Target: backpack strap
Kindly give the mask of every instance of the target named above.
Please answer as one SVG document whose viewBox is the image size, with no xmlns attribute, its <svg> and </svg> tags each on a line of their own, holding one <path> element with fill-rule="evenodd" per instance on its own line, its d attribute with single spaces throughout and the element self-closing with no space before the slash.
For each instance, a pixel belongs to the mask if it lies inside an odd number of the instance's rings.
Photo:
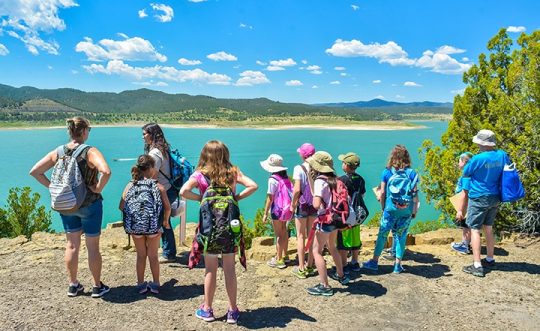
<svg viewBox="0 0 540 331">
<path fill-rule="evenodd" d="M 311 188 L 311 184 L 309 178 L 309 174 L 307 170 L 303 164 L 300 165 L 306 177 L 307 186 L 308 186 L 312 195 L 313 195 L 313 189 Z M 303 193 L 302 190 L 302 185 L 301 188 L 301 194 Z"/>
<path fill-rule="evenodd" d="M 170 177 L 165 174 L 160 168 L 159 171 L 169 182 L 170 182 L 172 178 L 172 171 L 173 167 L 171 153 L 170 148 L 169 151 L 166 153 L 168 154 L 167 156 L 169 164 Z M 165 158 L 165 154 L 164 156 L 162 152 L 163 158 Z"/>
<path fill-rule="evenodd" d="M 72 156 L 75 160 L 87 147 L 91 147 L 88 145 L 84 144 L 80 144 L 75 150 L 72 155 Z"/>
</svg>

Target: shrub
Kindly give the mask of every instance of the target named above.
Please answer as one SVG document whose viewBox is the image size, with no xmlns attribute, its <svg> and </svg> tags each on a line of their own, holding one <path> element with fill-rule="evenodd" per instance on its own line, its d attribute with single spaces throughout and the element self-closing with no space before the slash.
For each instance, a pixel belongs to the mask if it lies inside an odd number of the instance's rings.
<svg viewBox="0 0 540 331">
<path fill-rule="evenodd" d="M 273 230 L 271 222 L 263 222 L 263 214 L 264 210 L 261 208 L 257 210 L 257 211 L 254 219 L 250 226 L 242 219 L 244 226 L 244 237 L 246 246 L 246 250 L 247 249 L 251 248 L 253 238 L 265 236 L 269 236 L 273 235 Z"/>
<path fill-rule="evenodd" d="M 450 228 L 454 228 L 456 227 L 452 222 L 444 221 L 433 220 L 431 221 L 418 221 L 409 228 L 409 234 L 413 235 L 423 233 L 440 229 Z"/>
</svg>

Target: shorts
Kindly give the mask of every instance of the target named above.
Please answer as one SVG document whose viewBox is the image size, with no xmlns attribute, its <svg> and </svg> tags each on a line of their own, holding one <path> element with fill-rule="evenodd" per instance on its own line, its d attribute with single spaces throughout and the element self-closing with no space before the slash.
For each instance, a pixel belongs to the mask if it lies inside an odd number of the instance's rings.
<svg viewBox="0 0 540 331">
<path fill-rule="evenodd" d="M 493 226 L 498 210 L 500 199 L 498 195 L 490 195 L 488 196 L 483 196 L 476 198 L 469 198 L 467 212 L 467 220 L 466 224 L 472 229 L 479 230 L 484 226 Z"/>
<path fill-rule="evenodd" d="M 66 233 L 71 233 L 81 231 L 88 237 L 95 237 L 100 235 L 101 233 L 103 211 L 102 200 L 100 199 L 85 207 L 79 209 L 73 213 L 66 215 L 60 213 L 64 229 Z"/>
<path fill-rule="evenodd" d="M 313 212 L 314 213 L 309 213 L 303 210 L 302 211 L 299 205 L 296 210 L 295 217 L 295 218 L 299 218 L 316 217 L 317 215 L 317 211 Z"/>
<path fill-rule="evenodd" d="M 337 245 L 338 250 L 344 250 L 348 251 L 357 250 L 361 248 L 362 244 L 360 237 L 360 226 L 358 225 L 348 229 L 346 229 L 338 232 L 337 239 Z"/>
<path fill-rule="evenodd" d="M 335 223 L 318 223 L 317 221 L 316 226 L 316 230 L 317 230 L 323 233 L 330 233 L 336 230 L 342 229 L 346 227 L 343 223 L 339 224 Z"/>
</svg>

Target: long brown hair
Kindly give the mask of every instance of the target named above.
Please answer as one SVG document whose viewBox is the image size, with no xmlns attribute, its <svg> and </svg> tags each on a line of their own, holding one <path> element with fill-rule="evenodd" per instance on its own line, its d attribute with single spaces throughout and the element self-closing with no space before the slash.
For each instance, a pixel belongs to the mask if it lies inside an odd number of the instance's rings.
<svg viewBox="0 0 540 331">
<path fill-rule="evenodd" d="M 398 169 L 404 169 L 411 166 L 411 160 L 410 155 L 408 151 L 405 146 L 397 144 L 391 151 L 387 163 L 387 168 L 389 169 L 393 168 Z"/>
<path fill-rule="evenodd" d="M 232 186 L 236 179 L 239 169 L 230 162 L 230 156 L 229 151 L 226 145 L 220 141 L 216 140 L 212 140 L 207 142 L 201 151 L 197 168 L 198 171 L 209 177 L 214 185 L 223 186 Z"/>
<path fill-rule="evenodd" d="M 132 178 L 135 182 L 136 181 L 143 179 L 143 173 L 151 169 L 155 166 L 155 162 L 153 158 L 151 156 L 147 155 L 140 155 L 137 160 L 137 161 L 136 165 L 132 167 L 131 172 Z"/>
<path fill-rule="evenodd" d="M 78 139 L 82 137 L 84 133 L 84 130 L 90 127 L 90 124 L 88 120 L 82 117 L 78 116 L 77 116 L 70 119 L 67 119 L 66 121 L 68 132 L 71 138 L 74 139 Z"/>
<path fill-rule="evenodd" d="M 324 176 L 328 179 L 326 180 L 331 191 L 335 191 L 337 188 L 337 180 L 336 175 L 334 172 L 330 172 L 326 173 L 320 172 L 317 171 L 310 167 L 309 174 L 313 181 L 319 176 Z"/>
<path fill-rule="evenodd" d="M 144 149 L 145 153 L 149 153 L 152 148 L 156 148 L 160 150 L 164 158 L 167 158 L 170 148 L 169 144 L 165 138 L 164 134 L 160 126 L 156 123 L 150 123 L 143 125 L 142 130 L 151 136 L 151 144 L 145 144 Z"/>
</svg>

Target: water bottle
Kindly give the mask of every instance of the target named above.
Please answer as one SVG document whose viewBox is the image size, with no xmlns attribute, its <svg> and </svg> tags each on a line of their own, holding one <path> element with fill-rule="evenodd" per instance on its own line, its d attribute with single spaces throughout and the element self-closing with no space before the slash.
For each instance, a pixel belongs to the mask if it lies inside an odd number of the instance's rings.
<svg viewBox="0 0 540 331">
<path fill-rule="evenodd" d="M 231 229 L 235 236 L 236 236 L 240 235 L 241 229 L 241 224 L 240 220 L 236 219 L 234 219 L 230 221 L 230 225 Z"/>
</svg>

